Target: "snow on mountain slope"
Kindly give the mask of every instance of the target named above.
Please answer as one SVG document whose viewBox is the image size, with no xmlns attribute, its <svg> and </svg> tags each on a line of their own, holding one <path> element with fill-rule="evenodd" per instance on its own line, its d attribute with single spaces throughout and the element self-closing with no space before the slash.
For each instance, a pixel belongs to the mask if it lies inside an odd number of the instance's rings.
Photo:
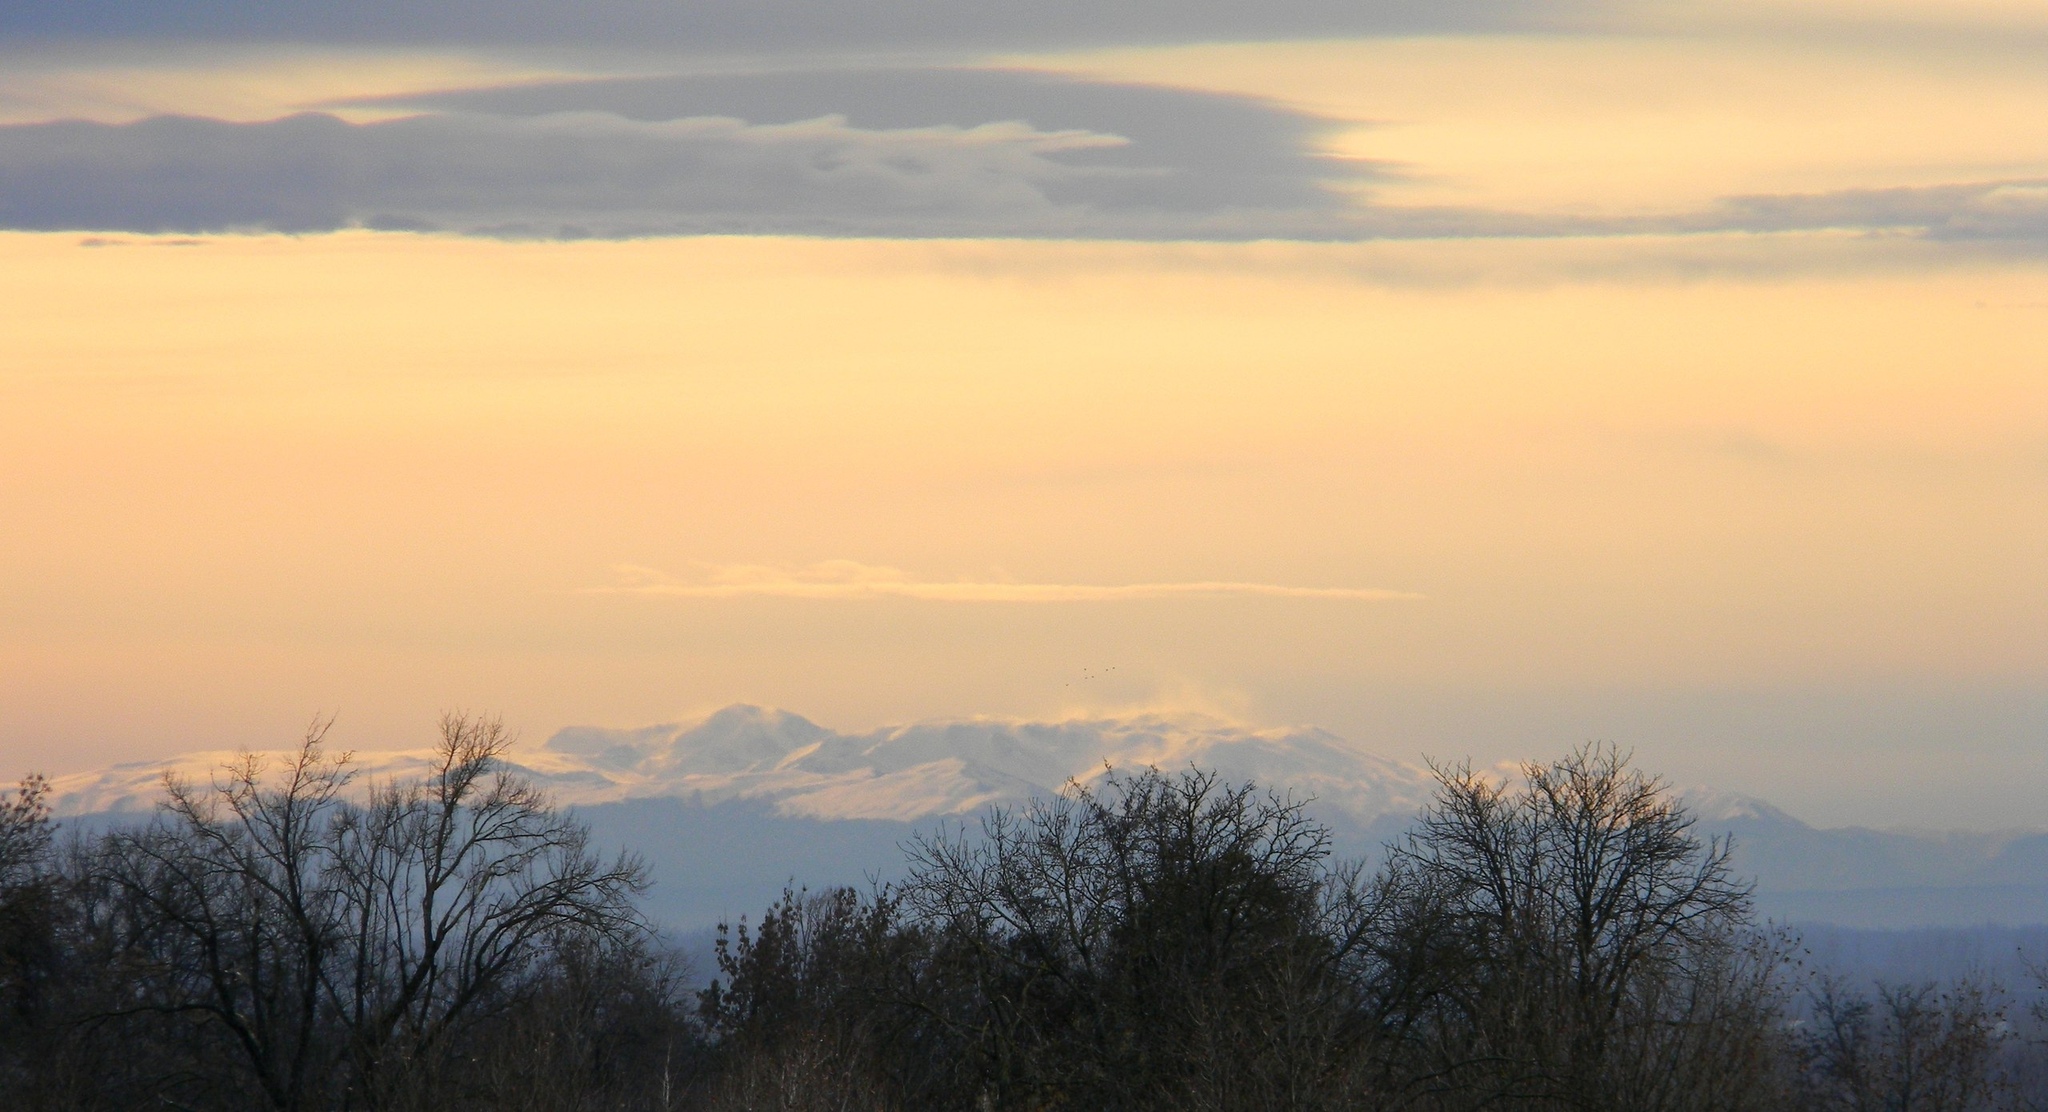
<svg viewBox="0 0 2048 1112">
<path fill-rule="evenodd" d="M 1426 799 L 1427 775 L 1421 769 L 1364 753 L 1326 731 L 1311 728 L 1255 729 L 1204 716 L 1153 714 L 1044 722 L 989 718 L 938 720 L 844 735 L 791 713 L 735 704 L 696 722 L 631 729 L 571 727 L 510 757 L 565 804 L 590 805 L 653 798 L 762 801 L 785 816 L 824 820 L 876 819 L 906 822 L 928 817 L 967 814 L 988 805 L 1057 790 L 1070 779 L 1088 783 L 1109 767 L 1177 769 L 1196 766 L 1317 801 L 1319 809 L 1360 822 L 1412 813 Z M 59 814 L 145 811 L 158 799 L 165 771 L 202 784 L 235 754 L 214 751 L 60 777 L 52 784 Z M 417 775 L 428 769 L 429 750 L 354 753 L 359 779 Z"/>
<path fill-rule="evenodd" d="M 1725 831 L 1731 823 L 1751 827 L 1777 827 L 1810 829 L 1805 823 L 1779 808 L 1757 797 L 1723 791 L 1702 786 L 1682 788 L 1680 795 L 1684 803 L 1702 826 L 1714 832 Z"/>
<path fill-rule="evenodd" d="M 778 710 L 735 704 L 698 721 L 630 729 L 575 727 L 511 753 L 512 761 L 590 821 L 604 844 L 643 848 L 660 879 L 653 908 L 664 923 L 698 926 L 766 905 L 785 882 L 852 883 L 901 867 L 901 842 L 942 819 L 967 819 L 988 804 L 1013 802 L 1102 776 L 1105 766 L 1174 770 L 1197 766 L 1313 801 L 1313 813 L 1331 827 L 1339 855 L 1369 854 L 1403 830 L 1430 795 L 1426 770 L 1373 755 L 1315 728 L 1257 729 L 1194 714 L 1141 714 L 1039 722 L 994 718 L 936 720 L 845 734 Z M 1910 927 L 1988 922 L 2048 922 L 2048 834 L 2022 832 L 1929 834 L 1854 828 L 1818 830 L 1757 798 L 1695 788 L 1681 792 L 1704 834 L 1734 834 L 1737 873 L 1757 880 L 1760 910 L 1774 918 L 1873 927 Z M 54 779 L 55 809 L 63 816 L 146 814 L 160 798 L 166 770 L 202 785 L 237 754 L 205 751 L 165 761 L 131 763 Z M 358 783 L 429 772 L 431 749 L 355 752 Z"/>
<path fill-rule="evenodd" d="M 243 756 L 235 750 L 189 752 L 170 759 L 121 763 L 99 770 L 51 777 L 53 811 L 60 817 L 94 814 L 148 814 L 162 798 L 166 774 L 201 786 L 218 777 L 222 769 Z M 350 761 L 359 782 L 368 779 L 412 778 L 427 773 L 434 765 L 434 752 L 428 749 L 357 752 Z M 281 751 L 255 754 L 270 767 L 276 767 L 286 754 Z"/>
</svg>

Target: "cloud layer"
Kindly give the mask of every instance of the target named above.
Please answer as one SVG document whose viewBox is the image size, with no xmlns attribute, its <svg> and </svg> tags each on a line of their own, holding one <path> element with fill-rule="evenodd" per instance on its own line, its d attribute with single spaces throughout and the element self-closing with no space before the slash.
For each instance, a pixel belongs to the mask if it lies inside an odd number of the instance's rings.
<svg viewBox="0 0 2048 1112">
<path fill-rule="evenodd" d="M 333 103 L 333 111 L 369 108 L 399 117 L 358 124 L 319 110 L 248 124 L 194 116 L 158 116 L 124 124 L 54 121 L 0 127 L 0 228 L 158 233 L 315 232 L 361 227 L 517 238 L 615 238 L 716 233 L 900 237 L 1354 240 L 1376 238 L 1609 236 L 1851 229 L 2038 248 L 2048 237 L 2048 180 L 2021 178 L 1902 188 L 1731 197 L 1696 210 L 1610 217 L 1374 204 L 1368 188 L 1392 170 L 1319 153 L 1330 122 L 1250 97 L 1014 71 L 911 67 L 804 70 L 553 82 Z"/>
<path fill-rule="evenodd" d="M 1734 7 L 1597 0 L 1280 0 L 1260 6 L 1196 0 L 1000 4 L 985 0 L 514 0 L 148 3 L 142 0 L 0 1 L 0 60 L 13 58 L 11 126 L 0 127 L 0 229 L 190 233 L 385 228 L 515 238 L 621 238 L 702 233 L 1193 240 L 1608 236 L 1852 229 L 2038 247 L 2044 235 L 2042 135 L 2023 122 L 2040 93 L 2027 40 L 1870 49 L 1867 37 L 1908 25 L 1956 30 L 2039 20 L 2012 3 L 1842 5 L 1829 0 L 1763 0 Z M 430 56 L 463 61 L 444 79 L 369 80 L 378 64 Z M 513 73 L 586 74 L 584 79 L 380 97 L 379 91 L 513 80 Z M 330 69 L 292 80 L 255 62 L 325 51 Z M 1964 86 L 1926 76 L 1966 46 L 1980 76 Z M 278 86 L 262 111 L 234 111 L 250 76 Z M 1658 163 L 1747 167 L 1718 176 L 1644 173 Z M 1079 76 L 988 68 L 1000 58 Z M 1954 144 L 2002 111 L 2015 123 Z M 1668 75 L 1679 88 L 1638 96 Z M 98 125 L 53 116 L 95 111 Z"/>
<path fill-rule="evenodd" d="M 150 0 L 0 0 L 0 39 L 150 39 L 461 45 L 570 44 L 712 52 L 950 49 L 995 50 L 1086 44 L 1496 29 L 1524 25 L 1557 12 L 1560 6 L 1520 0 L 1272 0 L 1257 5 L 1210 0 L 1049 0 L 1026 4 L 971 0 L 590 0 L 572 5 L 555 0 L 508 0 L 487 4 L 455 0 L 360 0 L 324 4 L 301 0 L 213 0 L 203 3 L 163 3 Z"/>
<path fill-rule="evenodd" d="M 1005 72 L 898 70 L 575 83 L 420 98 L 417 115 L 360 125 L 317 111 L 254 124 L 167 115 L 121 125 L 63 121 L 0 128 L 0 227 L 148 232 L 317 231 L 362 227 L 540 238 L 620 237 L 728 232 L 898 236 L 1007 236 L 1236 239 L 1261 237 L 1330 238 L 1351 234 L 1345 206 L 1324 181 L 1357 176 L 1367 168 L 1318 158 L 1308 148 L 1317 122 L 1243 98 Z"/>
<path fill-rule="evenodd" d="M 1106 87 L 1148 98 L 1224 102 L 1239 126 L 1218 128 L 1200 112 L 1135 135 L 1080 126 L 1048 128 L 1016 117 L 907 126 L 866 126 L 837 113 L 768 124 L 722 114 L 646 120 L 608 109 L 576 109 L 517 115 L 445 110 L 363 125 L 315 112 L 255 124 L 165 115 L 122 125 L 71 121 L 0 127 L 0 228 L 154 233 L 315 232 L 360 228 L 555 240 L 701 234 L 1230 240 L 1605 236 L 1840 229 L 1905 233 L 1945 241 L 2006 242 L 2031 251 L 2048 238 L 2048 180 L 1997 180 L 1928 187 L 1737 197 L 1694 212 L 1611 219 L 1464 209 L 1383 207 L 1348 201 L 1332 186 L 1370 178 L 1373 167 L 1318 159 L 1305 144 L 1311 123 L 1229 98 Z"/>
<path fill-rule="evenodd" d="M 1065 603 L 1228 595 L 1361 601 L 1421 600 L 1422 594 L 1377 588 L 1309 587 L 1234 581 L 1161 582 L 1108 585 L 959 580 L 955 581 L 920 581 L 895 568 L 866 565 L 851 561 L 827 561 L 799 568 L 767 565 L 708 566 L 699 579 L 678 581 L 655 569 L 628 566 L 617 569 L 622 582 L 615 586 L 595 589 L 591 592 L 699 599 L 766 597 L 821 600 L 853 600 L 900 598 L 959 603 Z"/>
</svg>

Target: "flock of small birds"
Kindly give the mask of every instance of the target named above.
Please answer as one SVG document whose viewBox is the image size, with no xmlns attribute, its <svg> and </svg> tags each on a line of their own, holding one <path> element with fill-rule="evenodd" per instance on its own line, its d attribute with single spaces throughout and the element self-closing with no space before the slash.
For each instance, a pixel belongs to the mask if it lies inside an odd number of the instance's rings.
<svg viewBox="0 0 2048 1112">
<path fill-rule="evenodd" d="M 1062 687 L 1072 687 L 1075 683 L 1092 681 L 1097 679 L 1104 678 L 1107 674 L 1117 670 L 1115 666 L 1098 670 L 1084 667 L 1078 679 L 1065 683 Z"/>
</svg>

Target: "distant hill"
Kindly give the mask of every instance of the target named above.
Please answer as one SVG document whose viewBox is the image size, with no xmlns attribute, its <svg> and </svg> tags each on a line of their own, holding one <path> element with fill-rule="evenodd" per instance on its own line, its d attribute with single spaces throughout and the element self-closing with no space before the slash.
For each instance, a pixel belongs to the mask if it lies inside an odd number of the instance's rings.
<svg viewBox="0 0 2048 1112">
<path fill-rule="evenodd" d="M 901 845 L 923 831 L 972 823 L 983 810 L 1100 777 L 1107 767 L 1207 768 L 1304 799 L 1333 830 L 1341 853 L 1364 856 L 1400 834 L 1429 795 L 1427 770 L 1372 754 L 1326 731 L 1313 728 L 1256 729 L 1200 715 L 1148 714 L 1038 722 L 991 718 L 937 720 L 846 735 L 780 710 L 736 704 L 696 722 L 627 729 L 573 727 L 514 754 L 517 764 L 590 821 L 602 840 L 642 851 L 657 874 L 654 913 L 674 926 L 694 930 L 722 917 L 757 912 L 789 881 L 815 886 L 890 878 L 902 863 Z M 1739 868 L 1757 878 L 1760 910 L 1776 919 L 1881 928 L 2048 922 L 2048 833 L 1963 834 L 1815 828 L 1756 798 L 1697 789 L 1686 794 L 1705 831 L 1735 836 Z M 95 824 L 152 809 L 166 769 L 201 782 L 233 754 L 216 751 L 65 776 L 54 781 L 58 813 Z M 356 753 L 360 777 L 380 778 L 424 771 L 427 751 Z"/>
</svg>

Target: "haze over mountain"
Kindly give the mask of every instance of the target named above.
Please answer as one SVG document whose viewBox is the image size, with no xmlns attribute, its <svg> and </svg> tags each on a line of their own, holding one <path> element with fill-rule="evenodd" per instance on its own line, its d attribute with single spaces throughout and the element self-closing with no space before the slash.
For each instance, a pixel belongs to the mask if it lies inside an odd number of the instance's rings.
<svg viewBox="0 0 2048 1112">
<path fill-rule="evenodd" d="M 987 808 L 1054 792 L 1070 781 L 1091 783 L 1111 768 L 1210 769 L 1304 799 L 1333 831 L 1338 853 L 1364 856 L 1402 831 L 1430 795 L 1431 775 L 1423 766 L 1376 755 L 1327 731 L 1311 727 L 1255 728 L 1200 714 L 1156 712 L 1040 721 L 994 718 L 940 719 L 844 734 L 782 710 L 734 704 L 697 721 L 634 728 L 570 727 L 514 753 L 517 765 L 590 821 L 602 840 L 644 852 L 657 875 L 654 910 L 666 921 L 687 928 L 760 909 L 786 881 L 816 886 L 888 877 L 901 862 L 901 845 L 922 831 L 970 824 Z M 2048 921 L 2048 832 L 1939 833 L 1812 827 L 1762 799 L 1694 787 L 1684 793 L 1704 832 L 1735 837 L 1740 870 L 1757 878 L 1760 910 L 1777 918 L 1875 928 Z M 198 752 L 166 762 L 134 762 L 54 779 L 58 815 L 90 820 L 147 813 L 159 797 L 165 772 L 203 783 L 233 752 Z M 353 753 L 359 781 L 420 774 L 430 766 L 428 749 Z"/>
</svg>

